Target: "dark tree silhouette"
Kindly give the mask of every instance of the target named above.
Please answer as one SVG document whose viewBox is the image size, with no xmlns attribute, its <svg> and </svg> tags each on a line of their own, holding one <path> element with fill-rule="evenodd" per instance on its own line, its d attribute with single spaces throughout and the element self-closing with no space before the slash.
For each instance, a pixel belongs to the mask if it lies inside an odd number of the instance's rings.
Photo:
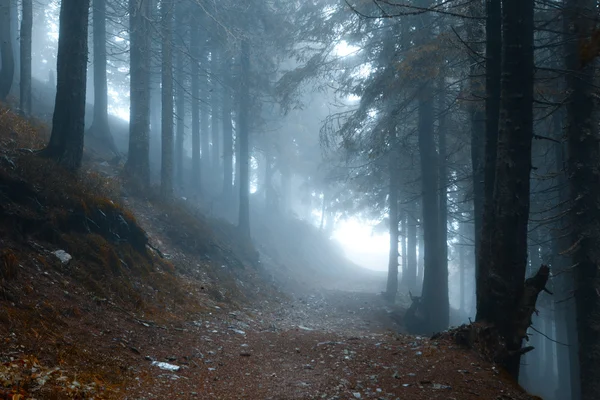
<svg viewBox="0 0 600 400">
<path fill-rule="evenodd" d="M 22 19 L 20 31 L 20 81 L 19 85 L 20 89 L 20 109 L 23 115 L 30 115 L 32 111 L 32 91 L 31 87 L 32 65 L 32 40 L 33 18 L 33 7 L 32 0 L 23 0 L 22 5 Z"/>
<path fill-rule="evenodd" d="M 57 88 L 50 141 L 46 148 L 41 151 L 42 155 L 52 158 L 67 169 L 74 171 L 79 169 L 82 161 L 84 142 L 84 128 L 86 93 L 86 86 L 88 51 L 88 30 L 89 0 L 63 0 L 61 3 L 58 51 L 57 56 Z"/>
<path fill-rule="evenodd" d="M 2 61 L 0 65 L 0 100 L 4 101 L 10 92 L 13 82 L 15 69 L 14 50 L 11 36 L 11 0 L 0 0 L 0 57 Z"/>
</svg>

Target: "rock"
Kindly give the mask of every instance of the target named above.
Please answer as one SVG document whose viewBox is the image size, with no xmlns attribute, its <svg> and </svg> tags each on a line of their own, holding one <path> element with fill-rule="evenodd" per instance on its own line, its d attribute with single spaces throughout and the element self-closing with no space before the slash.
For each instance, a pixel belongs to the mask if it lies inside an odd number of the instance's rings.
<svg viewBox="0 0 600 400">
<path fill-rule="evenodd" d="M 61 261 L 61 263 L 64 265 L 68 264 L 72 259 L 72 256 L 68 253 L 63 250 L 58 250 L 52 253 Z"/>
<path fill-rule="evenodd" d="M 152 364 L 153 366 L 157 366 L 158 367 L 161 369 L 171 371 L 177 371 L 182 367 L 171 364 L 163 362 L 153 361 Z"/>
</svg>

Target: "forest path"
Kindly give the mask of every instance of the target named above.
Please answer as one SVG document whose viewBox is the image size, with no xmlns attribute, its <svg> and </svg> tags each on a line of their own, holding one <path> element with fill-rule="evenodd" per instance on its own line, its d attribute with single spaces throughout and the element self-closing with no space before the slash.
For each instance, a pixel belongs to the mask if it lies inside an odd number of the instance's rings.
<svg viewBox="0 0 600 400">
<path fill-rule="evenodd" d="M 483 362 L 474 354 L 447 342 L 437 342 L 424 338 L 398 334 L 400 327 L 396 323 L 398 311 L 389 309 L 376 289 L 380 284 L 366 275 L 354 276 L 352 281 L 337 280 L 326 285 L 299 284 L 284 273 L 278 279 L 273 274 L 273 281 L 287 296 L 265 299 L 259 304 L 248 304 L 238 310 L 228 309 L 227 305 L 212 303 L 212 310 L 197 316 L 189 316 L 181 323 L 160 327 L 135 325 L 124 332 L 113 332 L 114 336 L 122 335 L 139 353 L 129 367 L 136 379 L 127 381 L 124 391 L 126 399 L 144 400 L 173 398 L 182 399 L 403 399 L 530 399 L 519 388 L 501 376 L 498 370 Z M 160 233 L 160 226 L 154 226 L 153 219 L 140 215 L 140 221 L 151 237 Z M 168 362 L 175 370 L 165 370 L 154 362 Z M 264 268 L 276 272 L 277 265 L 264 261 Z M 161 248 L 165 253 L 177 254 L 177 249 Z M 169 240 L 161 240 L 160 245 L 168 245 Z"/>
<path fill-rule="evenodd" d="M 148 329 L 145 335 L 129 339 L 135 344 L 138 340 L 142 355 L 136 368 L 139 378 L 126 387 L 127 399 L 143 400 L 172 398 L 193 399 L 421 399 L 531 399 L 525 393 L 503 377 L 497 369 L 483 362 L 474 354 L 445 341 L 436 342 L 426 338 L 395 334 L 386 328 L 384 321 L 378 317 L 379 305 L 371 303 L 376 296 L 368 294 L 335 292 L 295 299 L 288 306 L 269 312 L 249 308 L 234 312 L 220 309 L 198 321 L 190 321 L 173 329 Z M 150 361 L 167 362 L 177 366 L 178 371 L 164 371 Z"/>
</svg>

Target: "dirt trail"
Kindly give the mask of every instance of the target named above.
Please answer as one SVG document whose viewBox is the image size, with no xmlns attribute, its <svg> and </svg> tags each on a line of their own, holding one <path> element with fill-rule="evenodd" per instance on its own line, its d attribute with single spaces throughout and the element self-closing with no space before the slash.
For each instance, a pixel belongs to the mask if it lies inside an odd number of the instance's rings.
<svg viewBox="0 0 600 400">
<path fill-rule="evenodd" d="M 192 399 L 403 399 L 529 399 L 521 389 L 501 376 L 498 370 L 478 359 L 476 355 L 447 342 L 436 342 L 423 338 L 399 334 L 398 313 L 387 307 L 379 294 L 373 292 L 333 290 L 302 285 L 288 285 L 284 289 L 289 295 L 235 311 L 216 305 L 213 312 L 174 328 L 158 329 L 151 327 L 128 338 L 140 351 L 139 357 L 131 367 L 136 378 L 125 390 L 126 398 L 142 400 L 171 398 Z M 163 370 L 152 362 L 168 362 L 177 367 L 177 371 Z M 151 224 L 152 219 L 140 215 L 142 224 Z M 157 232 L 160 227 L 146 226 L 147 232 Z M 177 249 L 164 249 L 167 253 L 176 254 Z M 337 287 L 350 287 L 338 281 Z"/>
</svg>

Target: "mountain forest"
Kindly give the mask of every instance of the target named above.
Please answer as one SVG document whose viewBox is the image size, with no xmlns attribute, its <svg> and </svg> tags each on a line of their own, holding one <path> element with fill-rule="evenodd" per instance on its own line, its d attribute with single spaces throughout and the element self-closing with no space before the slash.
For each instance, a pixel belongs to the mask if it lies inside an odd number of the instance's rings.
<svg viewBox="0 0 600 400">
<path fill-rule="evenodd" d="M 600 7 L 592 0 L 0 0 L 0 399 L 508 399 L 591 400 L 600 398 L 600 90 Z"/>
</svg>

